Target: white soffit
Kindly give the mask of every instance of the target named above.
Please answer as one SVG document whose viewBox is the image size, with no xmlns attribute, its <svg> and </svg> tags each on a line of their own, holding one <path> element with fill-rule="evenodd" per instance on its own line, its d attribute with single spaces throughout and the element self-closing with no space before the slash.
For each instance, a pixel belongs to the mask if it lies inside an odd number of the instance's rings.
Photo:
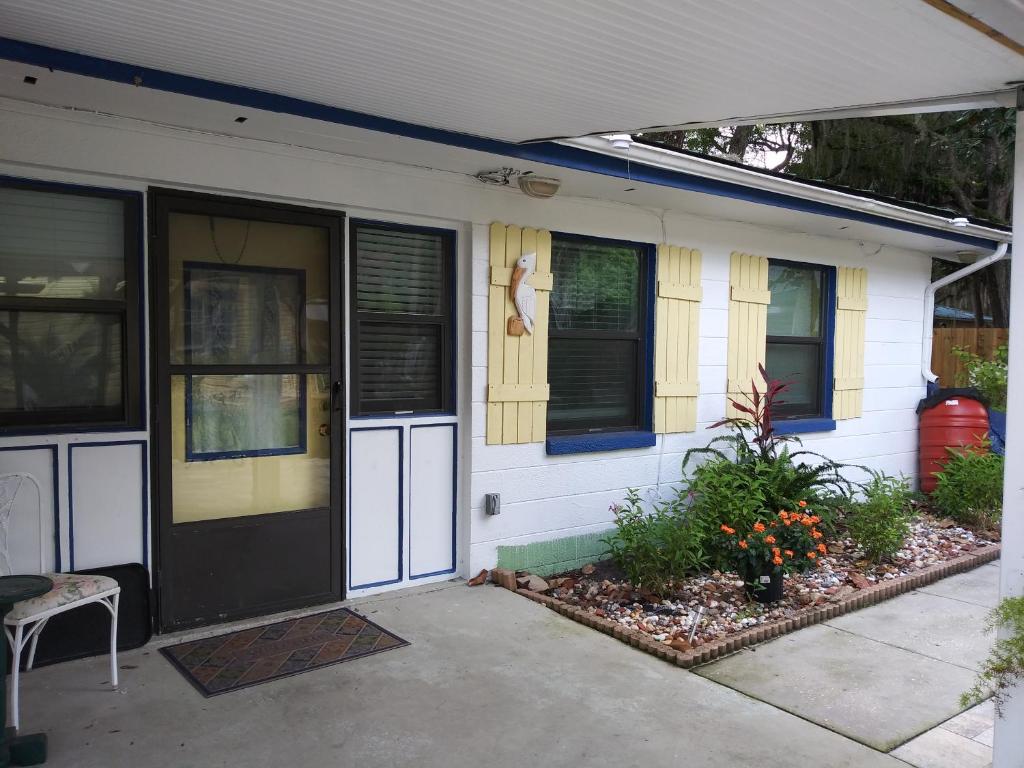
<svg viewBox="0 0 1024 768">
<path fill-rule="evenodd" d="M 1009 81 L 1024 80 L 1024 56 L 921 0 L 603 0 L 592 2 L 541 0 L 436 0 L 426 3 L 393 0 L 0 0 L 0 33 L 6 38 L 256 89 L 416 124 L 511 141 L 644 129 L 652 126 L 721 122 L 762 115 L 793 114 L 972 95 L 959 103 L 985 103 L 973 95 L 1005 92 Z M 971 0 L 980 12 L 1001 0 Z M 1005 23 L 1003 16 L 988 14 L 992 24 Z"/>
</svg>

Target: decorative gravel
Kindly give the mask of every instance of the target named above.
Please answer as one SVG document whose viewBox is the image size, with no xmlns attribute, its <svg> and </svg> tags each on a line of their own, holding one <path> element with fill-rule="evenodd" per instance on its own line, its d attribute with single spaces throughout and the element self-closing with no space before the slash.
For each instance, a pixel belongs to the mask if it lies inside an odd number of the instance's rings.
<svg viewBox="0 0 1024 768">
<path fill-rule="evenodd" d="M 641 631 L 677 650 L 684 651 L 757 625 L 791 617 L 802 608 L 839 601 L 848 595 L 879 582 L 896 578 L 957 557 L 994 542 L 990 539 L 945 521 L 922 517 L 913 524 L 911 534 L 904 546 L 891 560 L 875 565 L 867 563 L 850 538 L 835 539 L 829 546 L 829 555 L 819 558 L 817 569 L 785 577 L 783 601 L 765 606 L 748 598 L 742 581 L 735 573 L 715 571 L 686 579 L 663 599 L 634 589 L 608 560 L 546 580 L 544 593 L 629 628 Z M 688 638 L 696 619 L 698 624 L 691 645 Z"/>
</svg>

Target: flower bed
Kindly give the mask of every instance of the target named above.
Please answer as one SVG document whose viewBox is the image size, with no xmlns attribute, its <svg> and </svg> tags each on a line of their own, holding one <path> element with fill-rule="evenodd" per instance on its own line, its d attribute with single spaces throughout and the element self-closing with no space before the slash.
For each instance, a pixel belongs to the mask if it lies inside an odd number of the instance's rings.
<svg viewBox="0 0 1024 768">
<path fill-rule="evenodd" d="M 547 579 L 543 584 L 534 577 L 529 581 L 541 591 L 519 589 L 524 594 L 578 620 L 687 667 L 750 644 L 867 605 L 997 558 L 1000 547 L 968 530 L 923 517 L 914 522 L 904 546 L 888 563 L 873 565 L 864 562 L 849 537 L 832 542 L 814 570 L 786 575 L 783 601 L 765 605 L 750 600 L 739 577 L 734 573 L 716 571 L 682 580 L 662 598 L 634 589 L 608 561 Z M 696 620 L 697 624 L 691 644 L 688 638 Z"/>
</svg>

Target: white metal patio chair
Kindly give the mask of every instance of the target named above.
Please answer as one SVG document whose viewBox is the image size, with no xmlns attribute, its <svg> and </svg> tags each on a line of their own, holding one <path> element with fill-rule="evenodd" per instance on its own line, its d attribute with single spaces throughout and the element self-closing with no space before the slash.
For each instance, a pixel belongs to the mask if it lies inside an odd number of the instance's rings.
<svg viewBox="0 0 1024 768">
<path fill-rule="evenodd" d="M 116 690 L 118 683 L 117 650 L 117 627 L 120 587 L 115 580 L 107 576 L 45 573 L 54 583 L 53 589 L 39 597 L 16 603 L 3 622 L 13 658 L 11 672 L 10 699 L 11 723 L 16 730 L 19 726 L 19 690 L 21 653 L 29 645 L 26 672 L 32 669 L 39 636 L 52 616 L 92 603 L 102 603 L 111 614 L 110 670 L 112 687 Z M 0 575 L 10 575 L 12 571 L 8 548 L 8 532 L 16 498 L 26 481 L 34 485 L 37 493 L 39 524 L 42 525 L 42 501 L 40 485 L 31 474 L 22 472 L 0 474 Z M 40 536 L 40 571 L 44 562 L 44 537 Z"/>
</svg>

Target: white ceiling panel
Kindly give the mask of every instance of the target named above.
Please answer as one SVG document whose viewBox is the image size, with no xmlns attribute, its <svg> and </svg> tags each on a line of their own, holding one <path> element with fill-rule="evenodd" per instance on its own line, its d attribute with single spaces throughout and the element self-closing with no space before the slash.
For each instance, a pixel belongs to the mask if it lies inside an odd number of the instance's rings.
<svg viewBox="0 0 1024 768">
<path fill-rule="evenodd" d="M 835 109 L 1005 91 L 1007 81 L 1024 80 L 1024 57 L 920 0 L 572 0 L 38 0 L 0 0 L 0 33 L 7 38 L 251 88 L 422 125 L 512 141 Z M 1010 14 L 988 14 L 992 22 L 1012 26 L 1021 8 L 1011 3 Z"/>
</svg>

